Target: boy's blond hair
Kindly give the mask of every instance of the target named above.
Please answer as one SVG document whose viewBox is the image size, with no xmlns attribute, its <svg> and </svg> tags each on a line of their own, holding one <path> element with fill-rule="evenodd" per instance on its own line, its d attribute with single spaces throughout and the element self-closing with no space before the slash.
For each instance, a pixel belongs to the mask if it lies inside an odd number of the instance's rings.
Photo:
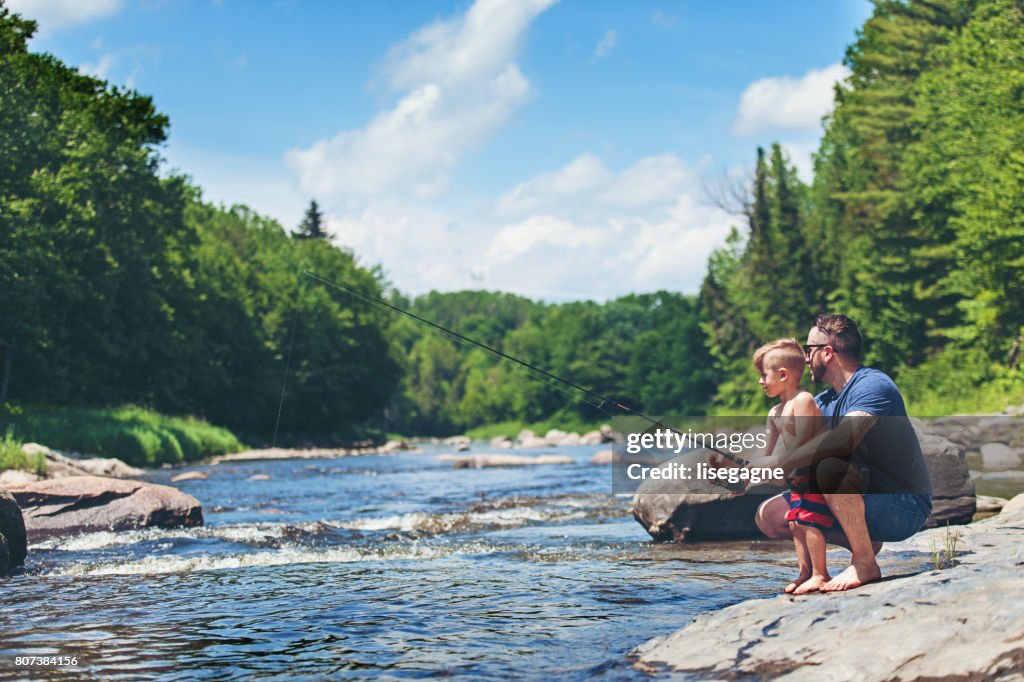
<svg viewBox="0 0 1024 682">
<path fill-rule="evenodd" d="M 805 354 L 801 345 L 793 338 L 785 338 L 775 340 L 765 344 L 755 351 L 752 362 L 759 372 L 763 372 L 765 364 L 770 361 L 773 366 L 786 368 L 800 376 L 806 364 Z"/>
</svg>

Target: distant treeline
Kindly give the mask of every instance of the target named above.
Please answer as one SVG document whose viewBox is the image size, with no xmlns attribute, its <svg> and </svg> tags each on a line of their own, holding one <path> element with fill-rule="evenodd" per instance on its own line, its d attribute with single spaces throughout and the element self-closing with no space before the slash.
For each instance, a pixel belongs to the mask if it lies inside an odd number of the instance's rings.
<svg viewBox="0 0 1024 682">
<path fill-rule="evenodd" d="M 610 399 L 653 414 L 702 414 L 713 392 L 713 375 L 696 298 L 668 292 L 627 296 L 601 304 L 583 301 L 549 306 L 509 294 L 470 291 L 447 294 L 432 293 L 410 302 L 412 312 Z M 498 361 L 493 354 L 446 336 L 404 317 L 394 323 L 405 361 L 401 391 L 388 412 L 395 416 L 391 426 L 401 432 L 427 434 L 459 432 L 476 425 L 512 421 L 531 423 L 559 418 L 572 425 L 623 414 L 613 405 L 568 387 L 511 361 Z"/>
<path fill-rule="evenodd" d="M 1024 315 L 1024 20 L 1017 0 L 881 1 L 846 55 L 852 80 L 838 88 L 810 185 L 803 183 L 777 145 L 757 152 L 753 179 L 731 194 L 739 225 L 727 243 L 713 254 L 699 295 L 657 292 L 597 303 L 542 304 L 508 294 L 482 292 L 436 293 L 410 300 L 389 288 L 381 272 L 358 266 L 354 255 L 327 243 L 313 205 L 302 238 L 247 209 L 211 207 L 185 178 L 160 175 L 158 150 L 170 125 L 149 98 L 80 74 L 51 56 L 28 53 L 27 41 L 35 26 L 0 8 L 0 403 L 86 407 L 135 403 L 173 414 L 196 414 L 258 441 L 274 434 L 287 366 L 280 430 L 291 437 L 357 436 L 366 425 L 409 433 L 450 433 L 492 421 L 599 420 L 602 412 L 515 366 L 300 275 L 307 269 L 410 308 L 418 314 L 650 414 L 696 414 L 708 409 L 764 409 L 748 361 L 755 346 L 776 336 L 803 336 L 818 312 L 843 312 L 858 320 L 867 338 L 867 361 L 894 374 L 917 407 L 960 410 L 1024 393 L 1019 358 Z"/>
</svg>

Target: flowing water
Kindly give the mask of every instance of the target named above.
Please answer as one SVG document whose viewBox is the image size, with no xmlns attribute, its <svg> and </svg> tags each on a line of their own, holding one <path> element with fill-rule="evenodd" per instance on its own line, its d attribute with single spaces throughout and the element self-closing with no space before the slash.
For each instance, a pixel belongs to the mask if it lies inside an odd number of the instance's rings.
<svg viewBox="0 0 1024 682">
<path fill-rule="evenodd" d="M 3 581 L 0 674 L 19 675 L 12 667 L 16 656 L 74 656 L 80 673 L 96 679 L 191 679 L 425 677 L 443 676 L 463 679 L 542 678 L 642 679 L 625 657 L 634 646 L 685 625 L 694 615 L 746 599 L 774 594 L 794 572 L 791 545 L 767 541 L 674 545 L 653 543 L 628 513 L 629 498 L 611 496 L 610 468 L 588 464 L 597 447 L 564 448 L 574 464 L 494 469 L 456 469 L 436 456 L 445 450 L 428 445 L 418 452 L 330 459 L 238 462 L 200 468 L 209 478 L 174 484 L 202 501 L 206 524 L 201 528 L 89 534 L 32 544 L 24 572 Z M 61 674 L 59 670 L 37 669 L 19 676 L 37 678 Z M 146 479 L 166 484 L 174 471 L 155 471 Z M 249 480 L 260 473 L 270 480 Z"/>
</svg>

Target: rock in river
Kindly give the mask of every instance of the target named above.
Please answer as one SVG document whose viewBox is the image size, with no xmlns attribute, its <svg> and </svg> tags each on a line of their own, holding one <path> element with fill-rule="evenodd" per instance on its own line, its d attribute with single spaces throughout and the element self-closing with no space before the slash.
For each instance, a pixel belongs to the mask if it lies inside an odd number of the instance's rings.
<svg viewBox="0 0 1024 682">
<path fill-rule="evenodd" d="M 22 513 L 12 494 L 0 489 L 0 575 L 6 575 L 10 569 L 23 564 L 27 553 L 27 543 L 25 526 Z"/>
<path fill-rule="evenodd" d="M 769 487 L 753 488 L 746 494 L 735 496 L 728 493 L 680 493 L 675 482 L 649 479 L 642 483 L 633 499 L 632 512 L 636 520 L 657 540 L 716 539 L 759 536 L 760 532 L 754 522 L 754 513 L 761 502 L 780 490 Z M 969 474 L 963 449 L 960 445 L 928 431 L 921 422 L 914 422 L 933 486 L 933 512 L 926 526 L 970 523 L 975 512 L 975 488 Z"/>
<path fill-rule="evenodd" d="M 457 469 L 468 468 L 475 468 L 540 465 L 557 464 L 572 464 L 573 460 L 567 456 L 551 455 L 535 456 L 537 457 L 502 454 L 478 454 L 480 455 L 464 456 L 442 455 L 437 458 L 441 461 L 452 461 L 453 467 Z"/>
<path fill-rule="evenodd" d="M 9 489 L 22 511 L 29 539 L 83 532 L 128 530 L 154 526 L 166 528 L 203 525 L 202 507 L 197 499 L 172 487 L 129 480 L 89 476 L 72 476 L 31 483 Z"/>
</svg>

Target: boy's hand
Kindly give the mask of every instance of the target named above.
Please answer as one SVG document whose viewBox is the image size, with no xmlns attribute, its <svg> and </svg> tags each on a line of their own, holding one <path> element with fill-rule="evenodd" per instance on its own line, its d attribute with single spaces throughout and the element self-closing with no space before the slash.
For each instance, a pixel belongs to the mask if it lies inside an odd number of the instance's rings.
<svg viewBox="0 0 1024 682">
<path fill-rule="evenodd" d="M 726 467 L 733 468 L 740 468 L 742 465 L 719 454 L 714 452 L 712 452 L 709 457 L 708 462 L 709 467 L 717 469 Z"/>
</svg>

